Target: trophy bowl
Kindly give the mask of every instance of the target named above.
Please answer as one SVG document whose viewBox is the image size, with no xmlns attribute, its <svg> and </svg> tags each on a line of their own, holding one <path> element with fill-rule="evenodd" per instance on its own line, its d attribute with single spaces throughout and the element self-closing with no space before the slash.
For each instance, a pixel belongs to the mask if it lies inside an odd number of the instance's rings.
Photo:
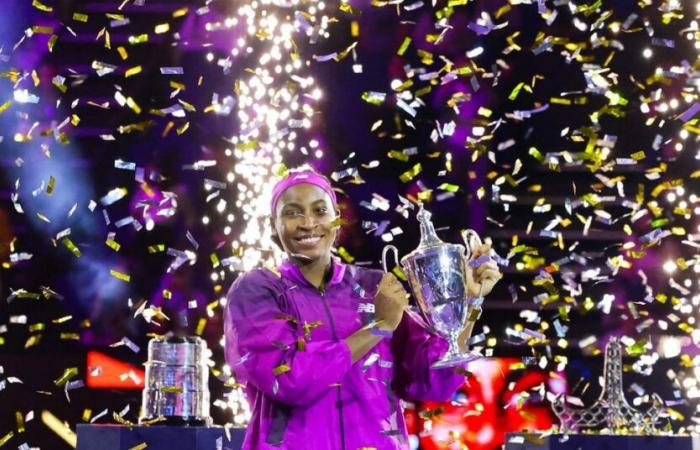
<svg viewBox="0 0 700 450">
<path fill-rule="evenodd" d="M 142 395 L 142 407 L 139 422 L 146 423 L 156 421 L 171 425 L 211 425 L 211 419 L 209 415 L 210 399 L 208 384 L 207 346 L 205 341 L 198 337 L 164 337 L 150 339 L 148 346 L 148 361 L 144 364 L 146 369 L 144 389 Z"/>
<path fill-rule="evenodd" d="M 469 299 L 466 280 L 467 261 L 472 253 L 470 241 L 467 237 L 475 237 L 480 242 L 475 232 L 469 230 L 462 234 L 466 245 L 445 243 L 438 238 L 430 218 L 431 214 L 421 204 L 417 217 L 420 223 L 421 241 L 416 249 L 401 259 L 401 266 L 408 279 L 410 287 L 418 308 L 409 306 L 406 312 L 425 328 L 447 340 L 449 344 L 448 352 L 432 366 L 436 368 L 460 366 L 483 356 L 476 352 L 462 352 L 459 347 L 459 337 L 465 329 L 467 315 L 472 304 L 477 305 L 483 299 L 479 298 Z M 385 271 L 387 271 L 386 257 L 389 251 L 393 251 L 396 258 L 398 253 L 396 247 L 390 245 L 384 248 L 382 259 Z"/>
</svg>

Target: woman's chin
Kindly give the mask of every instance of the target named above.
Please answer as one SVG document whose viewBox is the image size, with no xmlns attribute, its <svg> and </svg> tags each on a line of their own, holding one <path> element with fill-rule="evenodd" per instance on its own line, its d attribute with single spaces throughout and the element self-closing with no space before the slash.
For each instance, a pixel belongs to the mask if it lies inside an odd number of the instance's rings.
<svg viewBox="0 0 700 450">
<path fill-rule="evenodd" d="M 323 256 L 323 252 L 319 251 L 297 250 L 289 254 L 291 257 L 303 264 L 309 264 L 318 261 Z"/>
</svg>

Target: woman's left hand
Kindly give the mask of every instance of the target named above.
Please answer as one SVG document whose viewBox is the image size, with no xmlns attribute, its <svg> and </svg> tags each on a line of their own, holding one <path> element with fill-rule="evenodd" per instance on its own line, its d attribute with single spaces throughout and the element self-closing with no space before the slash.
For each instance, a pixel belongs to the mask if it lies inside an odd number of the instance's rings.
<svg viewBox="0 0 700 450">
<path fill-rule="evenodd" d="M 502 277 L 500 270 L 495 260 L 491 259 L 475 268 L 469 267 L 469 262 L 473 261 L 485 255 L 490 255 L 492 251 L 491 248 L 491 242 L 487 239 L 486 243 L 473 246 L 471 258 L 467 262 L 466 276 L 467 286 L 467 292 L 470 297 L 482 297 L 488 295 L 492 290 L 495 285 Z"/>
</svg>

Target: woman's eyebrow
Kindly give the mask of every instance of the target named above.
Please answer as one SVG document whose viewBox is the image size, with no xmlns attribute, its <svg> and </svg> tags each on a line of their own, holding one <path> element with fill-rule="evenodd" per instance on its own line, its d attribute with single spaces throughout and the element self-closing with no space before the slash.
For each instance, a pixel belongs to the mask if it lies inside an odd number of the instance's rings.
<svg viewBox="0 0 700 450">
<path fill-rule="evenodd" d="M 284 203 L 284 207 L 293 207 L 302 208 L 302 205 L 298 203 L 294 202 Z M 321 203 L 325 204 L 325 199 L 319 199 L 317 200 L 312 202 L 311 205 L 316 205 L 320 203 Z"/>
</svg>

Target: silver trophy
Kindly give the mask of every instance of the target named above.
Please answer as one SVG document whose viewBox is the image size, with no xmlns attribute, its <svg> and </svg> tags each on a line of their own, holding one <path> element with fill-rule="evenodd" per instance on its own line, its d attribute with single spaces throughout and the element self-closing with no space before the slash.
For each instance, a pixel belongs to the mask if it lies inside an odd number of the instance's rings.
<svg viewBox="0 0 700 450">
<path fill-rule="evenodd" d="M 657 434 L 661 417 L 665 410 L 663 400 L 655 393 L 651 395 L 652 405 L 647 411 L 642 412 L 630 406 L 625 398 L 623 389 L 622 348 L 619 338 L 614 337 L 607 343 L 604 359 L 604 382 L 603 389 L 596 403 L 588 408 L 576 408 L 569 406 L 566 402 L 566 397 L 561 395 L 555 398 L 552 404 L 552 409 L 560 421 L 560 429 L 561 433 L 593 431 L 601 428 L 609 434 L 624 431 L 631 433 L 647 435 Z"/>
<path fill-rule="evenodd" d="M 462 353 L 459 348 L 458 338 L 465 328 L 467 315 L 471 308 L 479 308 L 483 300 L 481 296 L 470 299 L 468 295 L 466 279 L 467 260 L 471 257 L 472 249 L 471 240 L 482 242 L 474 230 L 466 230 L 461 233 L 465 245 L 444 243 L 437 235 L 431 220 L 431 213 L 424 209 L 421 203 L 417 216 L 420 226 L 421 239 L 418 247 L 413 251 L 401 259 L 401 265 L 407 277 L 418 308 L 410 306 L 406 311 L 426 329 L 448 340 L 449 348 L 446 354 L 438 361 L 433 364 L 435 368 L 459 366 L 482 357 L 479 353 L 473 352 Z M 398 251 L 395 246 L 389 245 L 383 249 L 382 258 L 384 270 L 387 271 L 387 255 L 390 250 L 398 261 Z"/>
<path fill-rule="evenodd" d="M 198 337 L 164 337 L 150 339 L 148 346 L 148 360 L 145 364 L 145 385 L 142 395 L 142 406 L 139 422 L 144 423 L 154 422 L 175 425 L 211 425 L 210 410 L 210 397 L 208 383 L 208 350 L 205 341 Z"/>
</svg>

